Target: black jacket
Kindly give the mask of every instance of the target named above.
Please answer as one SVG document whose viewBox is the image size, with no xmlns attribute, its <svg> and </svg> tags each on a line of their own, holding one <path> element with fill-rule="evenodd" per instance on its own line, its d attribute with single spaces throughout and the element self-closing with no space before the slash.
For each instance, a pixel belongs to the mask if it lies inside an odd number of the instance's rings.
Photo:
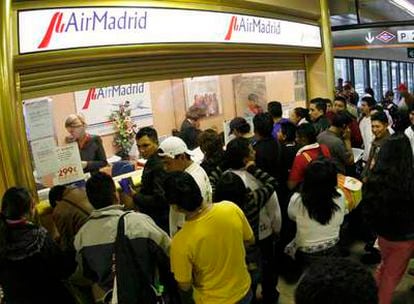
<svg viewBox="0 0 414 304">
<path fill-rule="evenodd" d="M 153 154 L 147 161 L 144 167 L 141 183 L 140 191 L 134 196 L 134 204 L 138 207 L 139 211 L 148 215 L 155 221 L 158 226 L 168 233 L 169 227 L 168 223 L 169 205 L 164 196 L 163 182 L 166 175 L 161 159 L 157 154 Z"/>
<path fill-rule="evenodd" d="M 96 172 L 101 168 L 106 166 L 107 164 L 106 156 L 102 141 L 100 137 L 96 135 L 91 135 L 91 137 L 87 143 L 80 150 L 80 156 L 82 161 L 87 161 L 87 165 L 83 172 Z"/>
<path fill-rule="evenodd" d="M 56 244 L 47 233 L 45 229 L 28 223 L 10 226 L 8 226 L 7 231 L 8 242 L 5 256 L 0 262 L 0 284 L 3 289 L 6 303 L 11 304 L 68 303 L 75 303 L 72 297 L 64 286 L 61 280 L 69 276 L 75 270 L 74 257 L 66 257 Z"/>
<path fill-rule="evenodd" d="M 281 151 L 280 144 L 273 137 L 269 137 L 271 138 L 260 139 L 255 142 L 254 147 L 256 154 L 256 164 L 258 168 L 266 172 L 276 179 L 279 183 L 281 175 L 281 169 L 280 165 L 281 161 Z"/>
</svg>

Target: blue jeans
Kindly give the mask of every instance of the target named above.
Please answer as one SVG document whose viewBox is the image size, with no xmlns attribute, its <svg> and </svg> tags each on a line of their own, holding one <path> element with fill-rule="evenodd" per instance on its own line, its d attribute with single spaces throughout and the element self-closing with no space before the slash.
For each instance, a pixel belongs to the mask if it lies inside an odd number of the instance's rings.
<svg viewBox="0 0 414 304">
<path fill-rule="evenodd" d="M 248 293 L 236 304 L 250 304 L 253 298 L 253 294 L 251 289 L 249 289 Z"/>
</svg>

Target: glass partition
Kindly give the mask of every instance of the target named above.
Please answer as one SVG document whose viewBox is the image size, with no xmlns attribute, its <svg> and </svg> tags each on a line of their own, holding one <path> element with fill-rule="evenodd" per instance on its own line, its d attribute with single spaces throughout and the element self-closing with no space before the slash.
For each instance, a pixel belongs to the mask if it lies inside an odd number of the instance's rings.
<svg viewBox="0 0 414 304">
<path fill-rule="evenodd" d="M 382 81 L 382 93 L 384 96 L 386 92 L 391 89 L 391 80 L 389 76 L 390 74 L 390 66 L 389 62 L 385 61 L 381 61 L 381 65 Z"/>
<path fill-rule="evenodd" d="M 381 78 L 380 71 L 380 62 L 376 60 L 371 60 L 369 61 L 370 79 L 370 87 L 374 90 L 375 96 L 374 96 L 377 100 L 381 100 L 382 96 L 382 92 L 380 82 Z"/>
<path fill-rule="evenodd" d="M 135 134 L 140 127 L 152 126 L 157 130 L 160 141 L 173 134 L 177 134 L 189 111 L 200 117 L 199 128 L 203 130 L 211 128 L 228 135 L 228 121 L 237 116 L 251 117 L 259 111 L 266 111 L 268 102 L 275 100 L 282 102 L 284 116 L 288 117 L 289 111 L 298 106 L 306 107 L 305 71 L 301 70 L 222 75 L 176 79 L 143 83 L 138 82 L 99 88 L 93 86 L 82 91 L 70 92 L 24 101 L 24 111 L 27 134 L 32 154 L 35 179 L 39 189 L 48 188 L 54 185 L 71 183 L 84 179 L 84 173 L 90 174 L 98 170 L 108 172 L 114 176 L 125 171 L 139 169 L 144 162 L 135 145 Z M 99 148 L 92 151 L 87 151 L 91 141 Z M 198 161 L 202 160 L 202 153 L 198 153 Z"/>
<path fill-rule="evenodd" d="M 392 83 L 392 88 L 390 89 L 395 90 L 397 88 L 399 81 L 399 70 L 398 63 L 396 62 L 391 62 L 391 74 L 392 80 L 391 85 Z"/>
<path fill-rule="evenodd" d="M 361 98 L 364 94 L 364 89 L 366 86 L 364 77 L 365 73 L 364 68 L 364 60 L 358 59 L 354 59 L 354 72 L 355 86 L 354 86 L 356 91 L 359 95 Z"/>
</svg>

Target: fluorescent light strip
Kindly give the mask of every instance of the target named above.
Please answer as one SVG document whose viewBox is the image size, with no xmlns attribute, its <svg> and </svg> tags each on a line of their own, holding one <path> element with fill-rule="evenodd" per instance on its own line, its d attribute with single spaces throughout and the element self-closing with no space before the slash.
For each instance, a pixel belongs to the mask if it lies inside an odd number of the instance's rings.
<svg viewBox="0 0 414 304">
<path fill-rule="evenodd" d="M 401 9 L 402 9 L 405 11 L 409 14 L 413 16 L 414 16 L 414 5 L 408 1 L 406 0 L 390 0 L 390 2 Z"/>
</svg>

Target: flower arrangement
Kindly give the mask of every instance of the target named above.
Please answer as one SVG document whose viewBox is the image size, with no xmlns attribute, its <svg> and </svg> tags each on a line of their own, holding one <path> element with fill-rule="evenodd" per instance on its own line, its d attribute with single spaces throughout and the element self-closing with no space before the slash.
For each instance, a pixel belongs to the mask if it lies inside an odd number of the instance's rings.
<svg viewBox="0 0 414 304">
<path fill-rule="evenodd" d="M 118 131 L 114 137 L 113 145 L 117 147 L 117 155 L 124 159 L 128 159 L 129 153 L 133 144 L 135 136 L 134 128 L 135 130 L 135 125 L 132 121 L 131 116 L 130 101 L 126 101 L 120 104 L 117 110 L 113 111 L 109 118 L 113 123 L 115 127 Z"/>
</svg>

